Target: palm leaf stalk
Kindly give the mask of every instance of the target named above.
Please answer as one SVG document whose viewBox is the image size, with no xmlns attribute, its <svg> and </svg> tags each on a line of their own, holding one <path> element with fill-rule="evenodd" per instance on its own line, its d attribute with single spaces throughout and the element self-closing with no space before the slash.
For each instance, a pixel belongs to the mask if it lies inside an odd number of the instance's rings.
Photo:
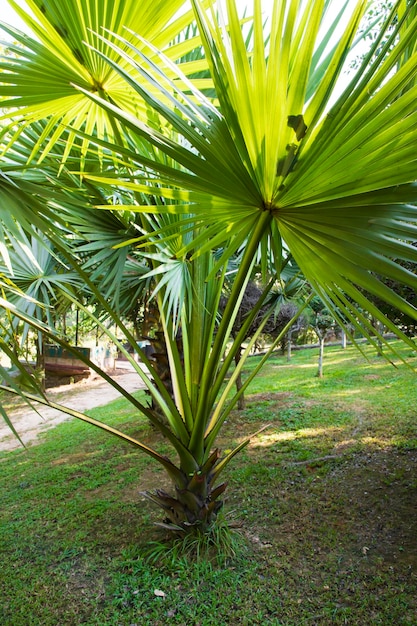
<svg viewBox="0 0 417 626">
<path fill-rule="evenodd" d="M 222 458 L 215 446 L 216 437 L 239 396 L 232 393 L 232 382 L 222 389 L 228 368 L 241 344 L 241 334 L 233 341 L 231 334 L 243 294 L 260 251 L 273 255 L 278 274 L 289 249 L 304 276 L 335 316 L 353 322 L 371 336 L 370 326 L 364 311 L 374 315 L 406 341 L 410 342 L 363 294 L 371 292 L 416 318 L 417 310 L 377 278 L 376 273 L 416 288 L 417 278 L 394 259 L 417 260 L 417 252 L 411 244 L 416 236 L 415 134 L 417 125 L 414 79 L 417 73 L 417 55 L 412 45 L 417 27 L 417 19 L 410 7 L 399 1 L 400 19 L 389 18 L 394 33 L 389 46 L 380 51 L 374 48 L 340 97 L 335 96 L 335 88 L 366 7 L 365 0 L 358 0 L 335 47 L 324 58 L 316 53 L 322 45 L 323 15 L 334 3 L 322 0 L 274 0 L 270 31 L 265 35 L 260 0 L 254 0 L 253 37 L 248 44 L 233 0 L 225 1 L 224 21 L 197 0 L 191 0 L 217 101 L 212 101 L 153 43 L 133 34 L 124 37 L 114 30 L 89 44 L 89 54 L 96 54 L 153 115 L 144 120 L 127 106 L 90 89 L 76 76 L 72 81 L 78 92 L 118 125 L 122 141 L 78 127 L 75 132 L 85 145 L 96 145 L 103 154 L 112 154 L 117 171 L 100 175 L 83 173 L 91 185 L 133 192 L 133 201 L 122 209 L 166 220 L 156 231 L 144 230 L 132 245 L 151 262 L 156 298 L 161 317 L 173 382 L 173 397 L 164 394 L 160 379 L 148 380 L 148 388 L 163 406 L 179 464 L 170 474 L 175 486 L 174 496 L 160 491 L 148 495 L 167 512 L 166 525 L 176 530 L 207 531 L 218 514 L 225 485 L 215 483 L 228 463 L 249 440 L 240 441 L 232 452 Z M 223 316 L 217 322 L 215 316 L 223 287 L 228 259 L 243 246 L 244 251 Z M 113 320 L 118 318 L 82 269 L 78 270 Z M 161 200 L 156 202 L 137 202 L 142 195 Z M 175 334 L 180 327 L 182 335 L 181 354 Z M 252 339 L 239 364 L 241 369 L 250 351 Z M 105 204 L 97 210 L 110 210 Z"/>
</svg>

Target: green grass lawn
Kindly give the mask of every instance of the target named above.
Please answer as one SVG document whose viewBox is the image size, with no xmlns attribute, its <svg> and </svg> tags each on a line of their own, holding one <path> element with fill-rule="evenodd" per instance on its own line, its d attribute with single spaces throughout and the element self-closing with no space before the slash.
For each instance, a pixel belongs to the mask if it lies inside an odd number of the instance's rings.
<svg viewBox="0 0 417 626">
<path fill-rule="evenodd" d="M 146 555 L 148 543 L 160 536 L 152 524 L 160 515 L 140 494 L 141 490 L 170 486 L 162 470 L 139 452 L 84 423 L 71 420 L 45 433 L 39 445 L 0 455 L 0 624 L 4 626 L 147 625 L 220 626 L 227 625 L 324 626 L 417 625 L 417 375 L 402 363 L 393 367 L 367 347 L 368 361 L 353 348 L 327 347 L 323 380 L 316 377 L 317 353 L 314 349 L 295 352 L 291 364 L 281 355 L 273 356 L 247 392 L 247 409 L 233 412 L 219 438 L 223 451 L 266 423 L 271 424 L 235 460 L 229 469 L 226 511 L 229 520 L 241 527 L 236 555 L 227 559 L 152 563 Z M 134 415 L 122 399 L 88 413 L 156 446 L 163 453 L 170 454 L 168 446 L 143 418 Z M 417 358 L 409 348 L 402 348 L 402 355 L 414 366 Z M 247 364 L 247 371 L 255 364 L 256 356 Z"/>
</svg>

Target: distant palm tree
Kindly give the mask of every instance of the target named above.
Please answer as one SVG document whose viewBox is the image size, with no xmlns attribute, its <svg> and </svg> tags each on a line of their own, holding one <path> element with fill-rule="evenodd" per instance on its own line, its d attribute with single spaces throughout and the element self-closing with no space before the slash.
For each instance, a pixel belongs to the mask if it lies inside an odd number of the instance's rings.
<svg viewBox="0 0 417 626">
<path fill-rule="evenodd" d="M 56 252 L 52 248 L 45 236 L 35 231 L 29 238 L 17 224 L 17 234 L 3 232 L 7 249 L 7 263 L 0 264 L 0 271 L 3 276 L 8 279 L 21 291 L 21 296 L 17 293 L 10 295 L 10 303 L 27 315 L 47 324 L 52 330 L 56 327 L 59 316 L 70 306 L 65 296 L 70 292 L 73 296 L 82 285 L 79 276 L 68 268 Z M 39 330 L 36 340 L 36 367 L 44 370 L 44 334 Z M 20 319 L 9 315 L 10 327 L 5 336 L 5 341 L 10 341 L 11 337 L 10 333 L 15 335 Z M 21 344 L 25 342 L 30 328 L 30 324 L 24 324 L 21 333 Z"/>
</svg>

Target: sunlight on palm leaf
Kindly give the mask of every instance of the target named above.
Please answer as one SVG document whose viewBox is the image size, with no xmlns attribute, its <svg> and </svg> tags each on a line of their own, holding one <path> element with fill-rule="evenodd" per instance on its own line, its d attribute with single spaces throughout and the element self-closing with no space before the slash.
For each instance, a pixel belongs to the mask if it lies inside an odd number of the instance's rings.
<svg viewBox="0 0 417 626">
<path fill-rule="evenodd" d="M 275 2 L 268 56 L 266 56 L 260 1 L 254 4 L 254 48 L 247 53 L 239 19 L 232 1 L 227 2 L 229 29 L 220 28 L 213 15 L 208 15 L 196 0 L 197 17 L 219 102 L 219 110 L 199 95 L 198 134 L 189 127 L 197 124 L 195 108 L 181 93 L 181 114 L 175 113 L 152 95 L 147 96 L 132 77 L 119 68 L 120 74 L 155 107 L 184 139 L 182 147 L 175 147 L 169 139 L 140 123 L 127 113 L 100 101 L 104 106 L 128 126 L 179 163 L 174 169 L 118 148 L 122 155 L 155 170 L 162 181 L 158 192 L 183 204 L 175 209 L 194 213 L 199 222 L 208 225 L 200 240 L 193 240 L 193 249 L 219 246 L 229 233 L 246 238 L 263 215 L 266 230 L 275 219 L 279 230 L 307 278 L 331 301 L 338 301 L 334 287 L 341 283 L 346 293 L 355 300 L 355 283 L 375 294 L 379 294 L 411 313 L 411 307 L 379 283 L 368 270 L 372 269 L 415 286 L 415 277 L 390 260 L 394 257 L 416 261 L 417 251 L 408 242 L 414 238 L 415 210 L 403 203 L 416 201 L 413 133 L 417 123 L 414 87 L 402 92 L 417 73 L 417 56 L 413 53 L 395 74 L 392 69 L 415 36 L 415 18 L 407 11 L 407 29 L 403 27 L 405 17 L 393 28 L 402 35 L 389 53 L 374 54 L 373 63 L 358 74 L 332 107 L 328 108 L 334 87 L 366 6 L 366 2 L 358 2 L 343 36 L 314 93 L 306 103 L 312 58 L 324 3 L 306 2 L 301 12 L 295 2 Z M 142 183 L 125 183 L 143 193 L 157 193 L 157 188 L 144 178 Z M 134 210 L 148 211 L 147 207 L 138 207 Z M 345 305 L 353 316 L 352 305 Z M 188 127 L 182 120 L 188 116 Z M 162 186 L 166 180 L 172 187 Z"/>
<path fill-rule="evenodd" d="M 0 96 L 4 96 L 2 106 L 10 108 L 4 119 L 14 117 L 19 123 L 17 129 L 10 125 L 10 144 L 25 125 L 40 119 L 48 119 L 48 123 L 33 150 L 32 158 L 40 152 L 44 156 L 50 151 L 68 127 L 72 128 L 67 141 L 64 160 L 68 157 L 76 137 L 74 130 L 80 129 L 100 137 L 123 137 L 107 115 L 71 86 L 74 83 L 146 118 L 150 113 L 133 91 L 129 90 L 117 74 L 91 48 L 97 48 L 116 62 L 123 64 L 122 58 L 102 39 L 97 36 L 105 29 L 124 34 L 128 39 L 132 38 L 130 31 L 137 32 L 167 52 L 176 62 L 199 43 L 190 38 L 175 45 L 174 38 L 191 23 L 192 13 L 188 12 L 176 17 L 176 12 L 184 5 L 184 0 L 175 0 L 168 3 L 163 0 L 155 0 L 138 3 L 133 0 L 72 3 L 58 1 L 45 3 L 39 0 L 25 0 L 25 9 L 12 0 L 8 1 L 33 32 L 35 39 L 4 24 L 3 28 L 17 43 L 8 45 L 8 53 L 0 63 L 3 79 L 0 89 Z M 187 71 L 196 72 L 202 67 L 189 62 Z M 82 147 L 84 155 L 88 145 L 87 140 Z"/>
</svg>

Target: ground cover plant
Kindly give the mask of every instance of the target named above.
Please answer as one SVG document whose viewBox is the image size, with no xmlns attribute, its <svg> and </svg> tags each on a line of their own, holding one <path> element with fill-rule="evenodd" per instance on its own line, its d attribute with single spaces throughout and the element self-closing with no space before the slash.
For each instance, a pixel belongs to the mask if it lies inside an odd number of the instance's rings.
<svg viewBox="0 0 417 626">
<path fill-rule="evenodd" d="M 225 509 L 228 518 L 240 526 L 234 555 L 199 560 L 157 551 L 161 532 L 152 525 L 152 508 L 138 492 L 166 479 L 158 464 L 151 465 L 132 448 L 74 419 L 45 433 L 39 445 L 0 455 L 1 532 L 0 620 L 5 626 L 135 624 L 152 626 L 176 624 L 227 625 L 233 624 L 289 626 L 310 625 L 411 625 L 417 622 L 417 550 L 416 541 L 417 449 L 415 373 L 402 363 L 394 367 L 378 356 L 373 347 L 365 347 L 367 361 L 351 346 L 344 350 L 337 346 L 326 348 L 324 378 L 316 378 L 317 350 L 294 351 L 292 363 L 276 353 L 266 366 L 263 375 L 250 384 L 246 411 L 231 413 L 219 443 L 225 451 L 261 425 L 270 424 L 230 465 L 226 475 L 231 487 Z M 167 444 L 145 419 L 138 423 L 125 399 L 90 412 L 94 417 L 104 419 L 166 452 Z M 417 357 L 409 348 L 400 348 L 403 357 L 413 366 Z M 250 358 L 243 374 L 247 376 L 259 357 Z"/>
</svg>

